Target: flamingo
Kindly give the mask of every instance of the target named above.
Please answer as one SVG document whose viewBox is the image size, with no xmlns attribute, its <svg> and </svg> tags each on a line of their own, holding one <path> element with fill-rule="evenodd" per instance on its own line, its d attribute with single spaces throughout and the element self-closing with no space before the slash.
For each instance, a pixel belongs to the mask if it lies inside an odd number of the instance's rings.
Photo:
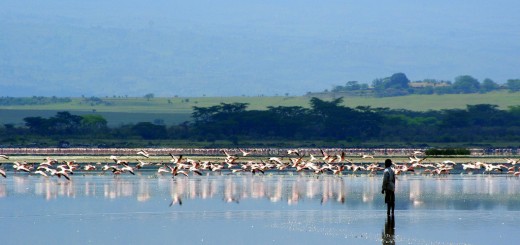
<svg viewBox="0 0 520 245">
<path fill-rule="evenodd" d="M 417 151 L 413 151 L 412 155 L 417 156 L 415 155 L 420 155 L 424 154 L 424 152 L 416 150 Z"/>
<path fill-rule="evenodd" d="M 426 157 L 421 159 L 414 155 L 415 156 L 411 156 L 409 157 L 410 161 L 409 162 L 410 164 L 417 163 L 419 164 L 426 159 Z"/>
<path fill-rule="evenodd" d="M 450 160 L 446 160 L 442 162 L 445 164 L 451 164 L 456 165 L 456 162 Z"/>
<path fill-rule="evenodd" d="M 63 169 L 62 169 L 59 171 L 57 171 L 53 169 L 51 169 L 51 175 L 54 175 L 59 177 L 60 179 L 61 177 L 62 176 L 68 180 L 70 181 L 71 180 L 69 176 L 65 170 Z"/>
<path fill-rule="evenodd" d="M 143 150 L 138 151 L 136 154 L 139 155 L 141 155 L 145 157 L 145 158 L 149 158 L 150 156 L 150 155 L 147 151 Z"/>
<path fill-rule="evenodd" d="M 342 173 L 342 172 L 345 168 L 345 166 L 343 165 L 339 166 L 338 166 L 334 169 L 332 169 L 334 175 L 338 175 Z"/>
<path fill-rule="evenodd" d="M 159 167 L 157 171 L 159 174 L 162 173 L 170 173 L 170 172 L 166 166 L 161 166 L 163 167 Z"/>
<path fill-rule="evenodd" d="M 343 150 L 340 155 L 339 153 L 336 157 L 337 162 L 342 162 L 346 161 L 347 162 L 352 163 L 351 160 L 345 158 L 345 153 Z"/>
<path fill-rule="evenodd" d="M 182 160 L 182 157 L 184 156 L 181 155 L 178 157 L 175 156 L 171 153 L 168 154 L 170 155 L 172 159 L 169 161 L 172 162 L 174 164 L 180 164 Z"/>
<path fill-rule="evenodd" d="M 303 158 L 304 157 L 300 157 L 298 158 L 290 158 L 290 160 L 292 163 L 292 165 L 293 167 L 301 163 Z M 275 162 L 279 164 L 284 164 L 280 161 L 276 161 L 275 159 Z"/>
<path fill-rule="evenodd" d="M 320 150 L 321 154 L 322 152 L 323 158 L 322 156 L 323 161 L 327 161 L 333 156 L 331 156 L 326 152 L 321 149 Z"/>
<path fill-rule="evenodd" d="M 147 165 L 151 165 L 150 164 L 149 162 L 145 162 L 138 159 L 135 159 L 139 162 L 138 163 L 136 166 L 137 169 L 140 169 Z"/>
<path fill-rule="evenodd" d="M 120 171 L 123 172 L 127 171 L 129 172 L 133 175 L 135 175 L 134 170 L 134 168 L 128 165 L 124 164 L 123 167 L 120 168 Z"/>
<path fill-rule="evenodd" d="M 18 162 L 14 162 L 13 168 L 17 171 L 19 171 L 30 172 L 31 170 L 28 164 L 26 163 L 22 163 L 22 164 Z"/>
<path fill-rule="evenodd" d="M 96 166 L 89 164 L 85 166 L 84 165 L 83 170 L 87 171 L 91 171 L 96 170 Z"/>
<path fill-rule="evenodd" d="M 39 174 L 46 177 L 49 176 L 44 172 L 46 171 L 38 170 L 33 173 L 35 174 Z"/>
<path fill-rule="evenodd" d="M 273 161 L 280 164 L 283 164 L 282 159 L 277 157 L 271 157 L 267 160 L 272 161 Z"/>
<path fill-rule="evenodd" d="M 296 150 L 287 150 L 287 153 L 288 155 L 295 154 L 298 156 L 300 156 L 300 155 L 299 151 L 295 149 Z"/>
<path fill-rule="evenodd" d="M 374 156 L 373 155 L 367 154 L 363 154 L 362 153 L 361 158 L 365 159 L 368 158 L 372 158 L 373 160 Z"/>
<path fill-rule="evenodd" d="M 314 155 L 310 154 L 310 160 L 309 161 L 313 162 L 317 160 Z"/>
<path fill-rule="evenodd" d="M 248 152 L 243 149 L 240 149 L 239 147 L 239 151 L 243 154 L 241 155 L 245 157 L 251 154 L 252 152 L 253 151 Z"/>
<path fill-rule="evenodd" d="M 222 171 L 222 170 L 224 167 L 224 165 L 216 163 L 215 164 L 211 164 L 210 167 L 211 171 L 215 172 L 218 171 Z"/>
<path fill-rule="evenodd" d="M 518 163 L 520 163 L 520 159 L 504 158 L 507 162 L 508 164 L 515 165 Z"/>
</svg>

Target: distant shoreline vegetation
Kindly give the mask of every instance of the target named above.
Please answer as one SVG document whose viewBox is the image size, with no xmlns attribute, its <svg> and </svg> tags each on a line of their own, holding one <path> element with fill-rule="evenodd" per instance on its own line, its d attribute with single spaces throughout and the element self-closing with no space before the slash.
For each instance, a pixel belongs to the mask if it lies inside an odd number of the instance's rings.
<svg viewBox="0 0 520 245">
<path fill-rule="evenodd" d="M 67 111 L 61 111 L 50 117 L 33 116 L 23 118 L 24 125 L 4 124 L 0 126 L 0 147 L 24 146 L 29 145 L 35 147 L 84 145 L 95 145 L 117 147 L 134 147 L 155 146 L 176 141 L 188 146 L 197 144 L 210 147 L 227 146 L 274 146 L 311 147 L 331 145 L 344 145 L 365 147 L 369 145 L 381 145 L 406 147 L 436 145 L 475 145 L 519 147 L 520 137 L 520 105 L 511 106 L 506 109 L 499 109 L 497 105 L 487 104 L 467 105 L 465 109 L 430 110 L 421 112 L 401 109 L 375 108 L 368 106 L 347 107 L 343 105 L 343 98 L 324 100 L 314 97 L 310 99 L 308 107 L 296 106 L 268 106 L 266 110 L 248 110 L 249 103 L 222 103 L 210 106 L 193 106 L 191 119 L 177 124 L 166 124 L 162 121 L 127 123 L 110 127 L 103 116 L 94 112 L 89 114 L 76 115 Z"/>
<path fill-rule="evenodd" d="M 410 81 L 404 73 L 395 73 L 389 77 L 377 79 L 373 81 L 371 86 L 354 81 L 350 81 L 343 85 L 336 85 L 330 91 L 326 90 L 320 93 L 307 92 L 307 96 L 317 96 L 325 94 L 335 94 L 338 96 L 364 96 L 381 97 L 402 96 L 414 94 L 436 94 L 440 95 L 447 94 L 459 94 L 486 93 L 499 90 L 506 90 L 512 92 L 516 92 L 520 91 L 520 79 L 509 79 L 506 84 L 500 85 L 495 82 L 491 79 L 487 78 L 481 82 L 469 75 L 463 75 L 456 77 L 455 82 L 431 79 L 426 79 L 419 81 Z"/>
<path fill-rule="evenodd" d="M 69 97 L 59 97 L 53 96 L 49 97 L 39 96 L 34 96 L 30 97 L 0 97 L 0 105 L 2 106 L 23 105 L 44 105 L 62 103 L 68 103 L 72 101 Z"/>
<path fill-rule="evenodd" d="M 345 86 L 336 86 L 331 92 L 311 93 L 306 96 L 244 97 L 178 97 L 160 98 L 149 92 L 141 97 L 116 96 L 69 98 L 35 96 L 31 97 L 0 97 L 2 117 L 0 121 L 0 147 L 25 146 L 36 147 L 71 146 L 78 145 L 108 147 L 152 147 L 162 145 L 180 144 L 189 147 L 250 146 L 307 147 L 348 145 L 352 147 L 382 146 L 395 147 L 433 146 L 442 148 L 453 146 L 520 147 L 520 97 L 516 96 L 520 90 L 520 79 L 510 79 L 507 84 L 499 85 L 486 78 L 482 83 L 470 76 L 458 76 L 454 82 L 429 80 L 410 82 L 404 73 L 396 73 L 389 77 L 374 80 L 372 87 L 349 81 Z M 166 117 L 175 117 L 177 121 L 165 121 Z M 442 98 L 429 93 L 442 94 Z"/>
</svg>

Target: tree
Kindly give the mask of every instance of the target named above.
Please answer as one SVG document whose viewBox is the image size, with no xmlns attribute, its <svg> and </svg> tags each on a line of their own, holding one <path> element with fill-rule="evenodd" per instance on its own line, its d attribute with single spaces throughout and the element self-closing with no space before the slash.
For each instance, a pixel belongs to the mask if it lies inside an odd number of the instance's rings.
<svg viewBox="0 0 520 245">
<path fill-rule="evenodd" d="M 480 85 L 479 81 L 471 76 L 467 75 L 463 75 L 455 78 L 455 81 L 452 86 L 455 91 L 461 93 L 474 93 L 478 92 L 480 88 Z"/>
<path fill-rule="evenodd" d="M 149 101 L 153 98 L 154 98 L 154 94 L 153 93 L 149 93 L 145 95 L 144 94 L 144 98 L 148 99 L 146 100 Z"/>
<path fill-rule="evenodd" d="M 477 126 L 495 126 L 501 124 L 506 120 L 506 116 L 499 110 L 497 105 L 485 104 L 478 104 L 476 105 L 467 105 L 467 109 L 470 121 L 472 125 Z"/>
<path fill-rule="evenodd" d="M 43 133 L 47 131 L 49 127 L 49 120 L 41 117 L 27 117 L 23 119 L 25 121 L 25 125 L 32 131 L 36 133 Z"/>
<path fill-rule="evenodd" d="M 384 90 L 384 83 L 383 79 L 374 79 L 372 82 L 372 87 L 375 89 L 373 90 L 379 91 Z"/>
<path fill-rule="evenodd" d="M 362 89 L 361 88 L 361 85 L 356 81 L 348 81 L 345 86 L 345 89 L 349 91 L 353 91 Z"/>
<path fill-rule="evenodd" d="M 388 78 L 385 79 L 385 88 L 405 89 L 409 88 L 409 85 L 410 81 L 406 76 L 404 73 L 396 73 L 394 74 Z"/>
<path fill-rule="evenodd" d="M 381 96 L 397 96 L 406 95 L 410 92 L 408 92 L 410 80 L 406 76 L 404 73 L 396 73 L 391 76 L 383 79 L 375 79 L 372 83 L 376 95 Z"/>
<path fill-rule="evenodd" d="M 481 85 L 481 91 L 484 92 L 489 92 L 495 90 L 499 88 L 499 85 L 492 80 L 488 78 L 487 78 L 485 79 L 484 79 Z"/>
<path fill-rule="evenodd" d="M 107 127 L 107 121 L 103 116 L 99 115 L 95 115 L 89 114 L 91 115 L 82 115 L 81 118 L 82 116 L 81 124 L 83 128 L 93 130 L 106 129 Z"/>
<path fill-rule="evenodd" d="M 447 109 L 442 111 L 443 112 L 443 116 L 442 121 L 440 125 L 441 127 L 454 128 L 458 128 L 467 127 L 469 124 L 469 114 L 466 110 L 458 109 Z"/>
<path fill-rule="evenodd" d="M 73 133 L 80 127 L 82 119 L 84 119 L 80 116 L 71 114 L 71 113 L 67 111 L 63 111 L 61 112 L 57 112 L 56 116 L 50 118 L 50 128 L 58 132 L 60 132 L 68 134 Z"/>
<path fill-rule="evenodd" d="M 509 79 L 507 82 L 507 86 L 511 92 L 516 92 L 520 91 L 520 79 Z"/>
<path fill-rule="evenodd" d="M 143 138 L 148 140 L 151 139 L 162 139 L 166 138 L 167 134 L 166 126 L 162 125 L 156 125 L 152 123 L 148 122 L 141 122 L 139 123 L 138 123 L 132 127 L 132 131 L 134 132 Z"/>
<path fill-rule="evenodd" d="M 332 116 L 333 114 L 341 104 L 343 101 L 343 97 L 338 98 L 331 101 L 330 102 L 319 99 L 320 98 L 312 97 L 310 101 L 311 107 L 314 112 L 318 115 L 322 117 Z"/>
</svg>

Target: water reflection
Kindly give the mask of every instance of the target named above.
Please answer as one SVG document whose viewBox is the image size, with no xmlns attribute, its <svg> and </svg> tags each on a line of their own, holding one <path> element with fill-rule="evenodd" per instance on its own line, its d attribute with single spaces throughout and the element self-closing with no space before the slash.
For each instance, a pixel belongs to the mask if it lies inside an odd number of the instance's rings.
<svg viewBox="0 0 520 245">
<path fill-rule="evenodd" d="M 219 199 L 226 203 L 240 204 L 243 200 L 258 200 L 289 205 L 298 205 L 304 200 L 312 200 L 314 204 L 325 205 L 347 205 L 351 208 L 368 209 L 379 209 L 384 207 L 380 190 L 381 176 L 345 176 L 341 177 L 333 176 L 295 175 L 267 175 L 263 176 L 241 175 L 214 175 L 174 178 L 144 174 L 139 176 L 121 176 L 117 178 L 93 175 L 75 176 L 72 181 L 36 176 L 16 176 L 0 181 L 0 198 L 8 198 L 12 195 L 32 195 L 41 196 L 48 200 L 59 198 L 92 197 L 102 197 L 106 199 L 133 198 L 139 202 L 147 202 L 162 194 L 170 195 L 172 205 L 181 204 L 183 200 L 208 199 Z M 510 210 L 520 210 L 520 190 L 518 177 L 478 176 L 455 176 L 438 178 L 419 176 L 400 176 L 397 182 L 396 193 L 396 209 L 461 209 L 465 210 L 478 209 L 489 209 L 505 207 Z"/>
<path fill-rule="evenodd" d="M 382 236 L 382 244 L 395 244 L 395 217 L 393 216 L 387 216 L 387 218 L 384 225 Z"/>
</svg>

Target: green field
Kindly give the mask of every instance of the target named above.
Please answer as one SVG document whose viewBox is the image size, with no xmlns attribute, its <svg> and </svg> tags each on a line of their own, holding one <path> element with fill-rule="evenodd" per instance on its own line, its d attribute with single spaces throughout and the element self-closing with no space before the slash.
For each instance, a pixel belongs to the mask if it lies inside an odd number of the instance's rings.
<svg viewBox="0 0 520 245">
<path fill-rule="evenodd" d="M 19 124 L 23 123 L 23 118 L 30 116 L 37 116 L 48 117 L 54 115 L 58 111 L 68 111 L 74 114 L 99 114 L 105 117 L 111 126 L 126 123 L 133 123 L 143 121 L 148 121 L 152 122 L 157 119 L 161 119 L 167 124 L 176 124 L 190 119 L 193 106 L 206 107 L 223 103 L 249 103 L 248 110 L 263 110 L 270 106 L 296 106 L 309 107 L 309 101 L 312 97 L 302 96 L 278 96 L 274 97 L 206 97 L 178 98 L 153 98 L 149 100 L 142 98 L 100 98 L 110 105 L 86 103 L 83 98 L 73 98 L 70 103 L 40 105 L 0 106 L 0 124 L 10 123 Z M 385 107 L 392 109 L 404 109 L 416 111 L 451 109 L 465 109 L 466 105 L 485 104 L 497 105 L 501 109 L 508 109 L 509 106 L 520 106 L 520 92 L 513 93 L 502 91 L 483 94 L 414 95 L 407 96 L 379 98 L 367 97 L 344 97 L 344 105 L 349 107 L 364 106 L 370 106 L 374 108 Z M 328 99 L 324 97 L 320 99 Z"/>
</svg>

